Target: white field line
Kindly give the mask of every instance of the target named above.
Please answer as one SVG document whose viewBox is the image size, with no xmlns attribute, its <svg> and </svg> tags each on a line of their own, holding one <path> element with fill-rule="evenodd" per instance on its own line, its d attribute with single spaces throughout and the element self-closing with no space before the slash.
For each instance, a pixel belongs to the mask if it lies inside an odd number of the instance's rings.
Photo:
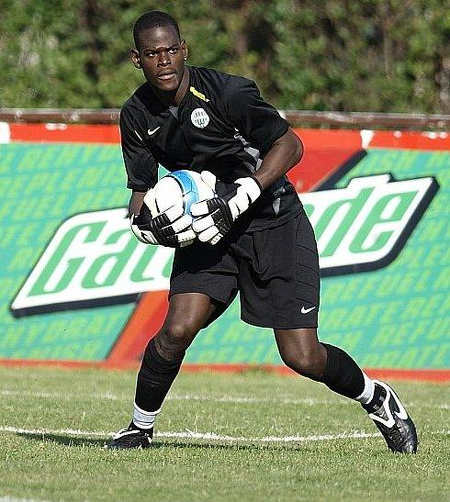
<svg viewBox="0 0 450 502">
<path fill-rule="evenodd" d="M 167 438 L 191 439 L 221 441 L 228 442 L 256 442 L 260 443 L 281 442 L 296 442 L 319 441 L 352 438 L 370 438 L 379 436 L 379 433 L 350 432 L 348 433 L 301 436 L 285 436 L 283 437 L 269 436 L 259 438 L 245 437 L 241 436 L 235 437 L 226 435 L 222 435 L 212 432 L 207 432 L 203 433 L 186 430 L 185 432 L 156 432 L 154 437 Z M 58 430 L 48 429 L 27 429 L 8 426 L 0 426 L 0 431 L 13 433 L 24 434 L 43 435 L 50 434 L 63 434 L 77 436 L 111 437 L 114 433 L 103 431 L 85 431 L 73 429 L 62 429 Z"/>
<path fill-rule="evenodd" d="M 179 401 L 202 401 L 218 403 L 253 403 L 257 404 L 261 403 L 276 404 L 280 405 L 284 404 L 303 405 L 313 406 L 318 405 L 347 405 L 352 403 L 352 400 L 341 398 L 337 398 L 333 400 L 310 398 L 300 398 L 296 399 L 288 398 L 258 398 L 246 396 L 217 396 L 194 394 L 178 394 L 174 393 L 168 395 L 166 400 Z M 56 393 L 25 391 L 20 391 L 8 389 L 0 389 L 0 396 L 11 396 L 39 398 L 45 398 L 59 400 L 73 400 L 73 398 L 120 401 L 130 401 L 131 395 L 126 397 L 117 395 L 110 393 L 92 393 L 88 394 L 66 393 Z M 450 410 L 450 404 L 446 403 L 437 405 L 417 402 L 406 402 L 404 405 L 419 408 L 428 408 Z"/>
<path fill-rule="evenodd" d="M 169 394 L 166 399 L 176 401 L 199 401 L 218 402 L 241 403 L 265 403 L 288 404 L 304 404 L 308 405 L 329 404 L 347 404 L 347 400 L 337 401 L 312 398 L 291 399 L 285 398 L 278 399 L 246 397 L 247 396 L 214 396 L 190 394 Z M 0 389 L 0 396 L 13 396 L 24 397 L 45 398 L 61 400 L 72 400 L 75 398 L 100 399 L 118 401 L 129 401 L 131 395 L 126 397 L 120 396 L 110 393 L 75 394 L 23 391 L 19 391 L 7 389 Z"/>
<path fill-rule="evenodd" d="M 169 400 L 175 400 L 202 401 L 230 403 L 260 403 L 283 404 L 303 404 L 312 406 L 314 405 L 327 404 L 347 404 L 346 400 L 339 401 L 339 400 L 334 401 L 325 399 L 309 398 L 300 398 L 296 399 L 288 398 L 280 398 L 276 399 L 270 398 L 259 398 L 244 396 L 214 396 L 190 394 L 169 394 L 167 398 Z"/>
<path fill-rule="evenodd" d="M 46 501 L 39 499 L 19 498 L 8 496 L 0 496 L 0 502 L 46 502 Z"/>
<path fill-rule="evenodd" d="M 336 434 L 310 435 L 308 436 L 284 436 L 280 437 L 272 436 L 258 437 L 260 438 L 239 436 L 237 437 L 217 434 L 213 432 L 207 432 L 205 433 L 186 430 L 185 432 L 156 432 L 154 437 L 168 438 L 191 439 L 208 440 L 230 442 L 253 442 L 251 443 L 294 442 L 325 441 L 341 439 L 360 439 L 377 437 L 381 435 L 380 433 L 368 433 L 355 431 Z M 63 434 L 76 436 L 99 437 L 110 437 L 115 433 L 103 431 L 84 431 L 76 429 L 27 429 L 9 426 L 0 426 L 0 432 L 24 434 L 43 435 L 56 435 Z M 450 435 L 450 430 L 430 432 L 431 434 Z"/>
</svg>

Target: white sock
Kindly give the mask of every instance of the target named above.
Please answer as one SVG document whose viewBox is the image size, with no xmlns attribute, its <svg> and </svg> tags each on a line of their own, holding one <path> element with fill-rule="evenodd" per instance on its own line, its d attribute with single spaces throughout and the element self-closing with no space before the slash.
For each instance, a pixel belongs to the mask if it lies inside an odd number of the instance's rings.
<svg viewBox="0 0 450 502">
<path fill-rule="evenodd" d="M 132 421 L 138 428 L 143 429 L 152 429 L 153 427 L 156 416 L 161 412 L 161 408 L 155 411 L 146 411 L 138 407 L 136 403 L 134 403 L 133 412 L 133 416 Z"/>
<path fill-rule="evenodd" d="M 363 404 L 367 404 L 372 400 L 374 393 L 375 387 L 373 379 L 372 381 L 363 371 L 364 381 L 365 383 L 363 391 L 360 395 L 355 398 L 355 400 L 356 400 Z"/>
</svg>

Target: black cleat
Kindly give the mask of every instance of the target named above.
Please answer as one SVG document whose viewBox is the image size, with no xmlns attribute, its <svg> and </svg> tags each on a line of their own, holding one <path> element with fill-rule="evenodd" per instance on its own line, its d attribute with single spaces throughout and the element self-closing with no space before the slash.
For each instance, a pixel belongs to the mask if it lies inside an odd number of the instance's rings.
<svg viewBox="0 0 450 502">
<path fill-rule="evenodd" d="M 418 442 L 416 430 L 415 426 L 398 397 L 391 387 L 385 383 L 380 381 L 375 381 L 375 390 L 374 397 L 370 403 L 363 406 L 383 436 L 388 446 L 393 452 L 400 453 L 416 453 Z"/>
<path fill-rule="evenodd" d="M 132 423 L 128 428 L 119 430 L 110 441 L 105 444 L 105 449 L 141 449 L 150 447 L 153 435 L 153 428 L 146 431 L 136 428 Z"/>
</svg>

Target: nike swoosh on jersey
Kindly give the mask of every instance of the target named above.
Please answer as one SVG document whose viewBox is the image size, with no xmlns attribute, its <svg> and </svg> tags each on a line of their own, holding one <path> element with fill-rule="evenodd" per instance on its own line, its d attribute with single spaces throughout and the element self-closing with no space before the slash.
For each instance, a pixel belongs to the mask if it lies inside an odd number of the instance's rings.
<svg viewBox="0 0 450 502">
<path fill-rule="evenodd" d="M 306 309 L 303 305 L 301 308 L 301 314 L 306 314 L 310 312 L 316 308 L 314 305 L 313 307 Z"/>
<path fill-rule="evenodd" d="M 148 129 L 148 135 L 151 136 L 155 134 L 160 128 L 162 126 L 160 126 L 156 127 L 156 128 L 152 130 Z"/>
</svg>

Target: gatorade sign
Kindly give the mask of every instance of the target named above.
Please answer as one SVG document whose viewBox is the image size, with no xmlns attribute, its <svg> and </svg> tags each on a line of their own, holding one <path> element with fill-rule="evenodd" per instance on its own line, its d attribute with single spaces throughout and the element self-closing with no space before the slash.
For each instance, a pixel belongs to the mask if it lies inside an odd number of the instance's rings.
<svg viewBox="0 0 450 502">
<path fill-rule="evenodd" d="M 134 301 L 141 292 L 168 289 L 173 250 L 159 246 L 149 246 L 137 241 L 130 231 L 125 208 L 78 214 L 63 222 L 56 232 L 11 304 L 11 311 L 17 317 L 41 312 Z M 353 178 L 346 188 L 307 193 L 300 196 L 314 228 L 318 244 L 322 275 L 332 275 L 364 271 L 385 266 L 396 257 L 438 189 L 438 185 L 433 176 L 395 182 L 389 174 Z"/>
</svg>

